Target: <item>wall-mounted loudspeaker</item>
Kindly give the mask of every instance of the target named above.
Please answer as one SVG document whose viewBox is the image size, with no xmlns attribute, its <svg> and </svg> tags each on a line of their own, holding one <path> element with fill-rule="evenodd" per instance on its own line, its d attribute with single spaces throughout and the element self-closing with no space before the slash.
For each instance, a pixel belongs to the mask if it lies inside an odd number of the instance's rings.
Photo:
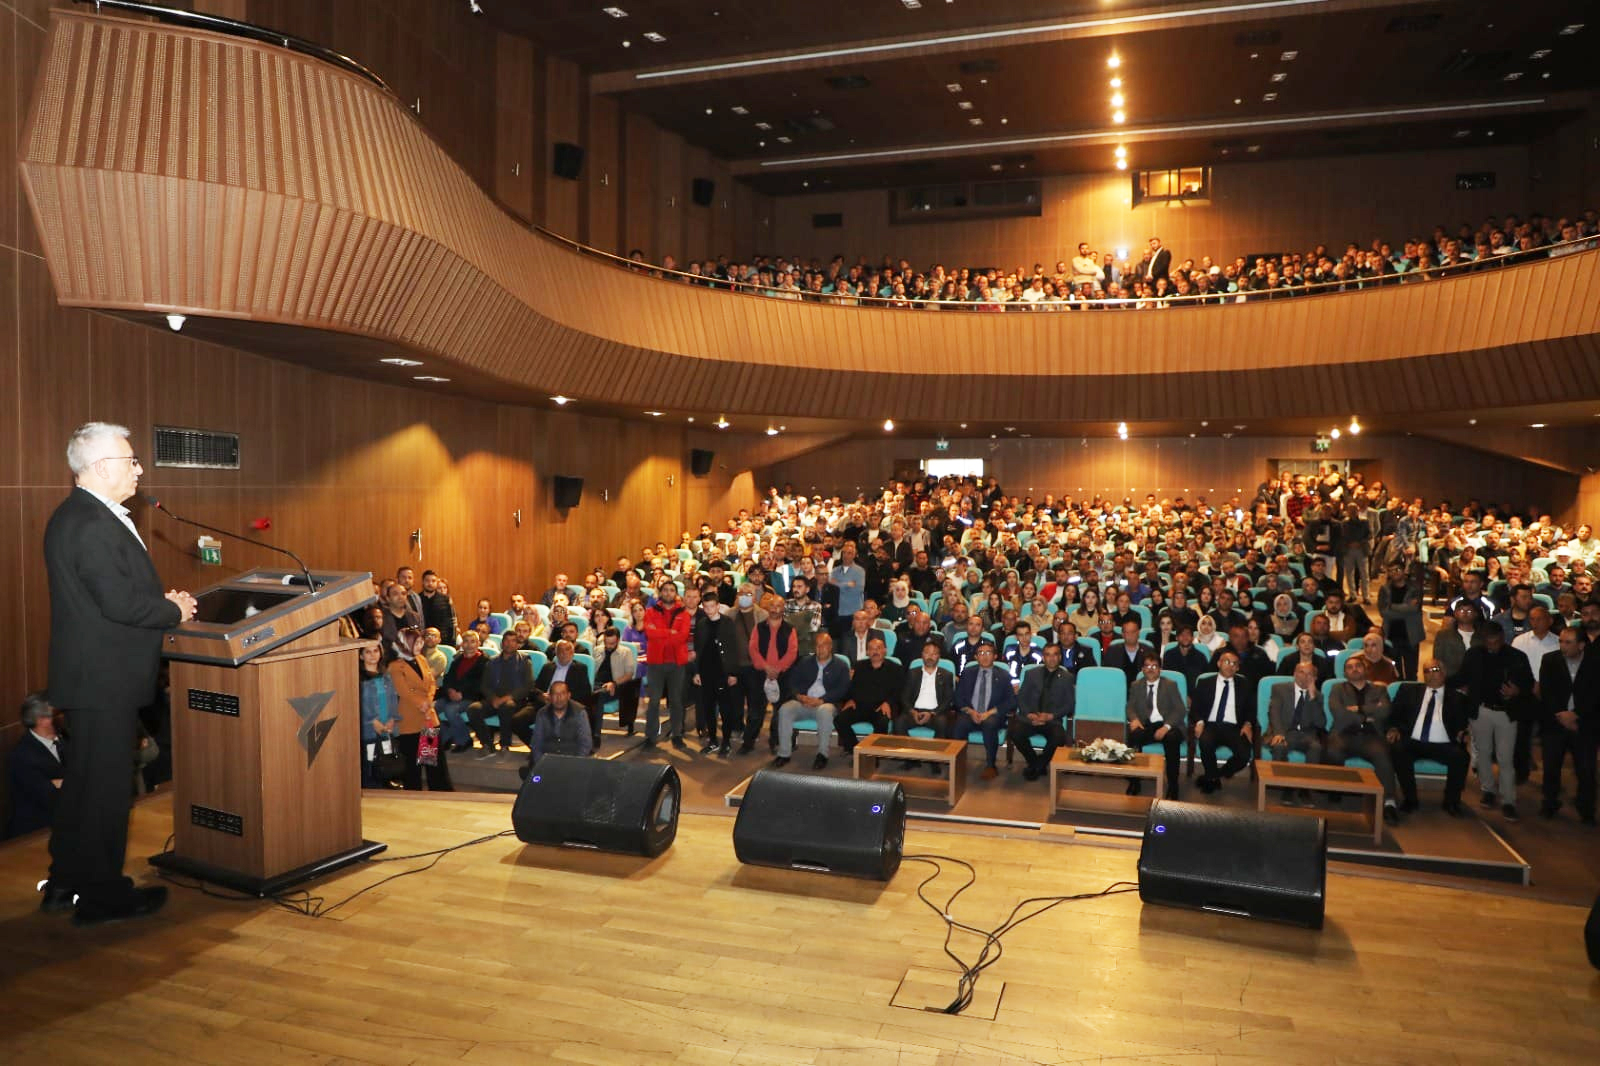
<svg viewBox="0 0 1600 1066">
<path fill-rule="evenodd" d="M 714 458 L 714 452 L 706 449 L 691 449 L 691 471 L 694 476 L 701 477 L 707 476 L 711 471 Z"/>
<path fill-rule="evenodd" d="M 696 206 L 707 207 L 713 205 L 715 185 L 711 179 L 701 178 L 695 178 L 692 182 L 692 201 Z"/>
<path fill-rule="evenodd" d="M 581 172 L 584 159 L 584 149 L 579 145 L 567 142 L 556 142 L 553 146 L 553 172 L 555 176 L 571 180 L 577 179 Z"/>
<path fill-rule="evenodd" d="M 1138 865 L 1140 894 L 1143 901 L 1322 928 L 1324 915 L 1327 835 L 1324 819 L 1219 809 L 1208 806 L 1161 800 L 1150 807 Z"/>
<path fill-rule="evenodd" d="M 584 481 L 582 478 L 557 475 L 553 477 L 553 501 L 556 508 L 564 510 L 576 507 L 580 503 Z"/>
<path fill-rule="evenodd" d="M 525 843 L 577 847 L 655 857 L 667 849 L 675 839 L 682 787 L 676 771 L 670 764 L 616 761 L 547 754 L 532 767 L 515 802 L 512 816 L 515 835 Z"/>
<path fill-rule="evenodd" d="M 739 862 L 840 874 L 888 882 L 900 866 L 906 818 L 906 799 L 900 783 L 865 781 L 761 770 L 752 778 L 741 801 L 733 832 L 734 849 Z"/>
</svg>

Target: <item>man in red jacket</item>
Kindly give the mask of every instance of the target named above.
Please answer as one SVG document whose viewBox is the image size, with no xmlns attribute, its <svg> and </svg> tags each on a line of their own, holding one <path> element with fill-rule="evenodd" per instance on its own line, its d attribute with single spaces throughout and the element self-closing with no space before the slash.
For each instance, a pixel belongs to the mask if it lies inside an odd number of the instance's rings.
<svg viewBox="0 0 1600 1066">
<path fill-rule="evenodd" d="M 659 703 L 664 691 L 668 704 L 670 739 L 676 749 L 687 750 L 683 737 L 684 692 L 691 620 L 689 613 L 678 600 L 677 588 L 671 579 L 662 582 L 655 602 L 645 611 L 644 630 L 647 638 L 648 668 L 646 679 L 646 724 L 644 748 L 655 748 L 659 729 Z"/>
</svg>

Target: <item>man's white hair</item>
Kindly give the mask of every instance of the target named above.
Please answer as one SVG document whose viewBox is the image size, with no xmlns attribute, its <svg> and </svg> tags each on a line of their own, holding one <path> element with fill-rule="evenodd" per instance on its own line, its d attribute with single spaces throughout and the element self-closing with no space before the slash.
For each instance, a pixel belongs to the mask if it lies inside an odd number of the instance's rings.
<svg viewBox="0 0 1600 1066">
<path fill-rule="evenodd" d="M 93 462 L 106 457 L 102 452 L 104 441 L 113 438 L 130 438 L 130 430 L 125 426 L 102 422 L 88 422 L 74 431 L 67 446 L 67 459 L 73 475 L 81 475 Z"/>
</svg>

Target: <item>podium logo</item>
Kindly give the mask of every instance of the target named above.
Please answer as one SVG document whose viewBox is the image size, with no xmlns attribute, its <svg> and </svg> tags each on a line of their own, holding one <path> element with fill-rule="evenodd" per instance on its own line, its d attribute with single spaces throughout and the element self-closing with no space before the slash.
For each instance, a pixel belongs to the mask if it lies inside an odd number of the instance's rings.
<svg viewBox="0 0 1600 1066">
<path fill-rule="evenodd" d="M 320 751 L 327 736 L 337 720 L 337 716 L 332 716 L 324 720 L 321 715 L 335 694 L 330 691 L 299 697 L 291 697 L 288 701 L 302 720 L 297 735 L 298 742 L 307 755 L 307 769 L 311 767 Z"/>
</svg>

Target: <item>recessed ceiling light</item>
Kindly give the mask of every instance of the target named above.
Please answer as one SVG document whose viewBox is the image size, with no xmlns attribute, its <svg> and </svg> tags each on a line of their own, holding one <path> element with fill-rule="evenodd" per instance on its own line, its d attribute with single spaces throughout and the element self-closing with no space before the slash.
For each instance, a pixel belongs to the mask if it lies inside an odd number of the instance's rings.
<svg viewBox="0 0 1600 1066">
<path fill-rule="evenodd" d="M 1108 57 L 1107 62 L 1108 67 L 1112 69 L 1116 69 L 1120 68 L 1121 62 L 1121 58 L 1114 53 Z"/>
<path fill-rule="evenodd" d="M 786 144 L 792 143 L 792 138 L 785 135 L 783 135 L 776 138 L 779 143 Z"/>
<path fill-rule="evenodd" d="M 663 43 L 666 39 L 663 35 L 655 31 L 647 31 L 641 35 L 647 40 L 653 43 Z"/>
<path fill-rule="evenodd" d="M 1549 79 L 1551 76 L 1551 72 L 1547 71 L 1543 71 L 1541 75 L 1541 79 Z"/>
<path fill-rule="evenodd" d="M 1120 89 L 1123 83 L 1121 77 L 1112 77 L 1109 81 L 1109 86 L 1114 89 Z"/>
<path fill-rule="evenodd" d="M 998 172 L 1002 170 L 1002 164 L 998 163 L 993 163 L 989 165 L 992 172 Z"/>
<path fill-rule="evenodd" d="M 732 424 L 723 416 L 719 416 L 719 419 L 713 424 L 720 430 L 725 430 Z"/>
<path fill-rule="evenodd" d="M 773 127 L 770 122 L 762 121 L 758 121 L 754 126 L 759 130 L 766 131 L 770 131 Z"/>
<path fill-rule="evenodd" d="M 1120 171 L 1127 169 L 1128 164 L 1126 159 L 1119 158 L 1115 162 L 1116 169 Z"/>
<path fill-rule="evenodd" d="M 1121 124 L 1125 122 L 1126 117 L 1125 112 L 1118 110 L 1113 113 L 1112 120 L 1114 124 Z"/>
<path fill-rule="evenodd" d="M 971 110 L 975 107 L 971 101 L 963 100 L 958 102 L 957 107 L 962 110 Z"/>
<path fill-rule="evenodd" d="M 572 399 L 563 395 L 552 395 L 549 399 L 559 406 L 563 406 L 573 401 Z"/>
<path fill-rule="evenodd" d="M 1118 158 L 1126 158 L 1127 154 L 1126 147 L 1118 145 L 1115 150 L 1115 156 Z"/>
<path fill-rule="evenodd" d="M 432 375 L 417 375 L 413 379 L 420 382 L 441 383 L 445 383 L 450 381 L 451 379 L 447 377 L 436 376 Z"/>
<path fill-rule="evenodd" d="M 628 13 L 619 7 L 613 6 L 602 7 L 603 13 L 611 17 L 619 19 L 628 17 Z"/>
<path fill-rule="evenodd" d="M 1275 72 L 1270 77 L 1270 81 L 1274 83 L 1281 83 L 1285 81 L 1288 75 L 1287 72 Z"/>
<path fill-rule="evenodd" d="M 731 108 L 731 112 L 736 115 L 743 116 L 747 115 L 749 113 L 746 107 L 740 105 L 736 105 Z"/>
<path fill-rule="evenodd" d="M 1548 48 L 1534 50 L 1529 56 L 1529 60 L 1543 60 L 1552 54 L 1552 50 Z"/>
<path fill-rule="evenodd" d="M 1234 101 L 1235 105 L 1242 105 L 1242 98 L 1235 98 Z"/>
<path fill-rule="evenodd" d="M 165 317 L 170 329 L 175 332 L 181 331 L 186 321 L 186 316 L 181 314 L 168 314 Z"/>
<path fill-rule="evenodd" d="M 883 430 L 886 432 L 892 432 L 896 428 L 892 419 L 886 419 L 883 424 Z"/>
<path fill-rule="evenodd" d="M 1122 107 L 1125 102 L 1125 98 L 1121 92 L 1115 92 L 1111 98 L 1111 104 L 1115 107 Z"/>
<path fill-rule="evenodd" d="M 692 423 L 696 421 L 695 416 L 687 416 L 687 422 Z"/>
<path fill-rule="evenodd" d="M 969 124 L 973 126 L 981 126 L 983 123 L 983 118 L 975 116 L 968 119 Z"/>
<path fill-rule="evenodd" d="M 1008 118 L 1003 115 L 999 122 L 1003 125 L 1008 124 Z"/>
<path fill-rule="evenodd" d="M 1458 139 L 1468 137 L 1471 133 L 1471 129 L 1459 129 L 1454 132 L 1453 136 Z"/>
<path fill-rule="evenodd" d="M 1523 77 L 1523 72 L 1517 71 L 1507 73 L 1503 78 L 1503 81 L 1508 82 L 1513 82 L 1519 80 Z"/>
<path fill-rule="evenodd" d="M 1267 92 L 1269 93 L 1264 93 L 1262 98 L 1264 102 L 1273 102 L 1278 98 L 1278 94 L 1275 92 Z"/>
<path fill-rule="evenodd" d="M 1530 423 L 1530 428 L 1539 429 L 1546 428 L 1546 423 L 1540 422 Z"/>
<path fill-rule="evenodd" d="M 1477 418 L 1472 418 L 1468 420 L 1469 426 L 1474 426 L 1479 423 Z"/>
<path fill-rule="evenodd" d="M 775 426 L 768 426 L 765 432 L 769 436 L 775 436 L 779 434 L 779 429 Z"/>
<path fill-rule="evenodd" d="M 710 115 L 714 114 L 714 108 L 708 106 L 705 110 L 705 114 Z"/>
<path fill-rule="evenodd" d="M 966 429 L 968 425 L 967 423 L 962 423 L 958 425 L 960 429 Z M 1596 417 L 1600 417 L 1600 414 L 1597 414 Z"/>
<path fill-rule="evenodd" d="M 1492 129 L 1486 131 L 1486 136 L 1491 138 L 1496 135 L 1496 131 Z"/>
<path fill-rule="evenodd" d="M 1261 144 L 1254 144 L 1247 146 L 1247 152 L 1253 154 L 1259 152 L 1261 148 Z"/>
<path fill-rule="evenodd" d="M 1285 50 L 1280 55 L 1280 61 L 1285 62 L 1291 62 L 1298 58 L 1298 50 Z"/>
<path fill-rule="evenodd" d="M 396 357 L 382 358 L 380 362 L 390 365 L 402 367 L 414 367 L 423 365 L 422 361 L 418 360 Z"/>
<path fill-rule="evenodd" d="M 902 3 L 905 8 L 909 10 L 916 10 L 922 8 L 921 0 L 902 0 Z"/>
<path fill-rule="evenodd" d="M 656 417 L 661 417 L 663 414 L 663 412 L 655 410 L 649 410 L 644 412 L 647 416 Z"/>
<path fill-rule="evenodd" d="M 947 91 L 953 94 L 959 93 L 963 90 L 961 84 L 957 82 L 958 83 L 947 83 L 946 86 Z"/>
<path fill-rule="evenodd" d="M 1575 23 L 1564 26 L 1558 33 L 1558 35 L 1565 36 L 1569 36 L 1574 35 L 1582 31 L 1585 27 L 1585 23 Z"/>
<path fill-rule="evenodd" d="M 631 40 L 627 39 L 623 39 L 621 42 L 621 46 L 626 49 L 631 47 Z"/>
</svg>

